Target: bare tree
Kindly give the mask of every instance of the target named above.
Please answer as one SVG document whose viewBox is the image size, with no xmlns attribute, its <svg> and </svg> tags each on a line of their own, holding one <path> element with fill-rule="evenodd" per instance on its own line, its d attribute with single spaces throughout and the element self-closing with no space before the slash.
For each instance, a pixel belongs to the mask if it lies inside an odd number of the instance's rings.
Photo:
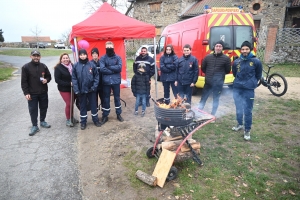
<svg viewBox="0 0 300 200">
<path fill-rule="evenodd" d="M 110 3 L 112 7 L 113 7 L 126 15 L 128 15 L 129 16 L 133 14 L 130 11 L 132 10 L 134 3 L 135 2 L 129 2 L 126 0 L 87 0 L 85 8 L 87 10 L 87 14 L 91 14 L 95 12 L 104 2 Z M 125 11 L 127 12 L 124 12 Z"/>
<path fill-rule="evenodd" d="M 41 28 L 40 30 L 37 24 L 34 28 L 30 29 L 30 30 L 35 38 L 36 46 L 37 50 L 39 47 L 39 38 L 41 32 L 42 32 Z"/>
<path fill-rule="evenodd" d="M 71 29 L 66 30 L 64 33 L 62 33 L 61 37 L 63 38 L 61 39 L 63 43 L 64 42 L 68 48 L 70 44 L 69 39 L 69 37 L 71 33 Z"/>
</svg>

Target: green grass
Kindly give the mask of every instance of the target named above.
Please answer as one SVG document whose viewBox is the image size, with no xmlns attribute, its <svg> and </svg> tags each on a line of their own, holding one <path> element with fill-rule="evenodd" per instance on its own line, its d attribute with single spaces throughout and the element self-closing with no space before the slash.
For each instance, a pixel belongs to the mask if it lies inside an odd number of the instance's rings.
<svg viewBox="0 0 300 200">
<path fill-rule="evenodd" d="M 3 65 L 6 65 L 2 62 L 0 62 L 0 81 L 2 81 L 6 80 L 10 77 L 12 76 L 12 72 L 16 70 L 16 69 L 12 67 L 7 67 Z"/>
<path fill-rule="evenodd" d="M 0 54 L 2 55 L 15 56 L 25 56 L 29 57 L 30 56 L 30 52 L 34 49 L 9 49 L 5 50 L 0 50 Z M 58 56 L 62 54 L 64 52 L 71 53 L 73 52 L 69 49 L 60 50 L 56 49 L 39 49 L 40 52 L 42 57 L 49 56 Z"/>
<path fill-rule="evenodd" d="M 274 73 L 275 72 L 279 73 L 286 77 L 300 77 L 300 65 L 298 64 L 275 64 L 273 68 L 270 70 L 270 74 Z M 268 69 L 268 68 L 265 64 L 264 67 L 265 71 L 269 70 Z M 264 76 L 266 75 L 264 74 L 263 74 Z"/>
<path fill-rule="evenodd" d="M 174 164 L 179 171 L 177 179 L 174 182 L 178 183 L 180 187 L 167 186 L 173 190 L 173 195 L 181 197 L 188 196 L 192 199 L 217 199 L 221 200 L 234 199 L 286 199 L 293 200 L 300 199 L 300 174 L 299 170 L 300 160 L 299 114 L 300 110 L 300 100 L 270 99 L 258 99 L 253 111 L 253 127 L 250 142 L 245 142 L 242 136 L 243 132 L 235 132 L 231 131 L 231 125 L 235 123 L 235 115 L 222 116 L 216 124 L 209 124 L 205 126 L 193 135 L 193 138 L 201 142 L 201 153 L 200 157 L 205 166 L 200 167 L 192 160 Z M 145 172 L 151 174 L 154 170 L 156 159 L 149 159 L 144 156 L 146 149 L 144 149 L 140 152 L 134 152 L 134 156 L 127 157 L 125 162 L 128 169 L 128 175 L 135 188 L 142 190 L 146 188 L 144 183 L 137 183 L 134 176 L 135 171 L 139 169 Z M 138 161 L 139 165 L 135 165 Z"/>
<path fill-rule="evenodd" d="M 133 64 L 134 60 L 130 59 L 127 59 L 127 72 L 128 78 L 132 78 L 134 74 L 133 69 Z"/>
</svg>

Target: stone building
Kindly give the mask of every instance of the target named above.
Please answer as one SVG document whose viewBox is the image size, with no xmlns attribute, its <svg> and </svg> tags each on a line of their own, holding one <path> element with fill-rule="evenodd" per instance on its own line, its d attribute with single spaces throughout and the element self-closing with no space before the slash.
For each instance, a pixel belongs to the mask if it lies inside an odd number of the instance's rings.
<svg viewBox="0 0 300 200">
<path fill-rule="evenodd" d="M 245 12 L 249 12 L 253 14 L 255 22 L 256 30 L 271 25 L 278 25 L 279 28 L 291 27 L 295 24 L 300 28 L 300 0 L 199 0 L 136 0 L 135 4 L 133 17 L 139 20 L 156 25 L 158 37 L 161 33 L 163 28 L 169 25 L 188 18 L 197 16 L 204 13 L 204 5 L 208 5 L 212 7 L 224 7 L 243 6 Z"/>
</svg>

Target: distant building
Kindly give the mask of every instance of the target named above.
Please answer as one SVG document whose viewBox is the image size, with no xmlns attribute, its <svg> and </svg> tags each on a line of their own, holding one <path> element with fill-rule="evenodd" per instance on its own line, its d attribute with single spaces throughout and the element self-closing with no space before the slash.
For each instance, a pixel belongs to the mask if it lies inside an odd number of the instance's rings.
<svg viewBox="0 0 300 200">
<path fill-rule="evenodd" d="M 36 46 L 36 43 L 44 43 L 47 47 L 50 42 L 51 45 L 52 39 L 51 41 L 50 36 L 37 36 L 39 37 L 31 36 L 21 36 L 21 39 L 22 43 L 28 43 L 31 48 L 34 43 Z"/>
</svg>

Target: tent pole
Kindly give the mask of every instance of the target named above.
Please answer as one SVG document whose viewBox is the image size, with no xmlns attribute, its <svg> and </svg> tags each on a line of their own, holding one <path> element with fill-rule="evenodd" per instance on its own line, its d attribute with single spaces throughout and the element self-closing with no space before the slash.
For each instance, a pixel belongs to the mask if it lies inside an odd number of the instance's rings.
<svg viewBox="0 0 300 200">
<path fill-rule="evenodd" d="M 75 54 L 76 56 L 75 60 L 77 63 L 78 59 L 78 52 L 77 41 L 77 37 L 74 38 Z"/>
<path fill-rule="evenodd" d="M 158 91 L 157 86 L 157 74 L 156 59 L 156 39 L 155 36 L 153 40 L 154 44 L 154 60 L 155 74 L 155 96 L 156 94 L 155 99 L 159 98 L 158 97 L 158 93 L 157 89 Z"/>
</svg>

